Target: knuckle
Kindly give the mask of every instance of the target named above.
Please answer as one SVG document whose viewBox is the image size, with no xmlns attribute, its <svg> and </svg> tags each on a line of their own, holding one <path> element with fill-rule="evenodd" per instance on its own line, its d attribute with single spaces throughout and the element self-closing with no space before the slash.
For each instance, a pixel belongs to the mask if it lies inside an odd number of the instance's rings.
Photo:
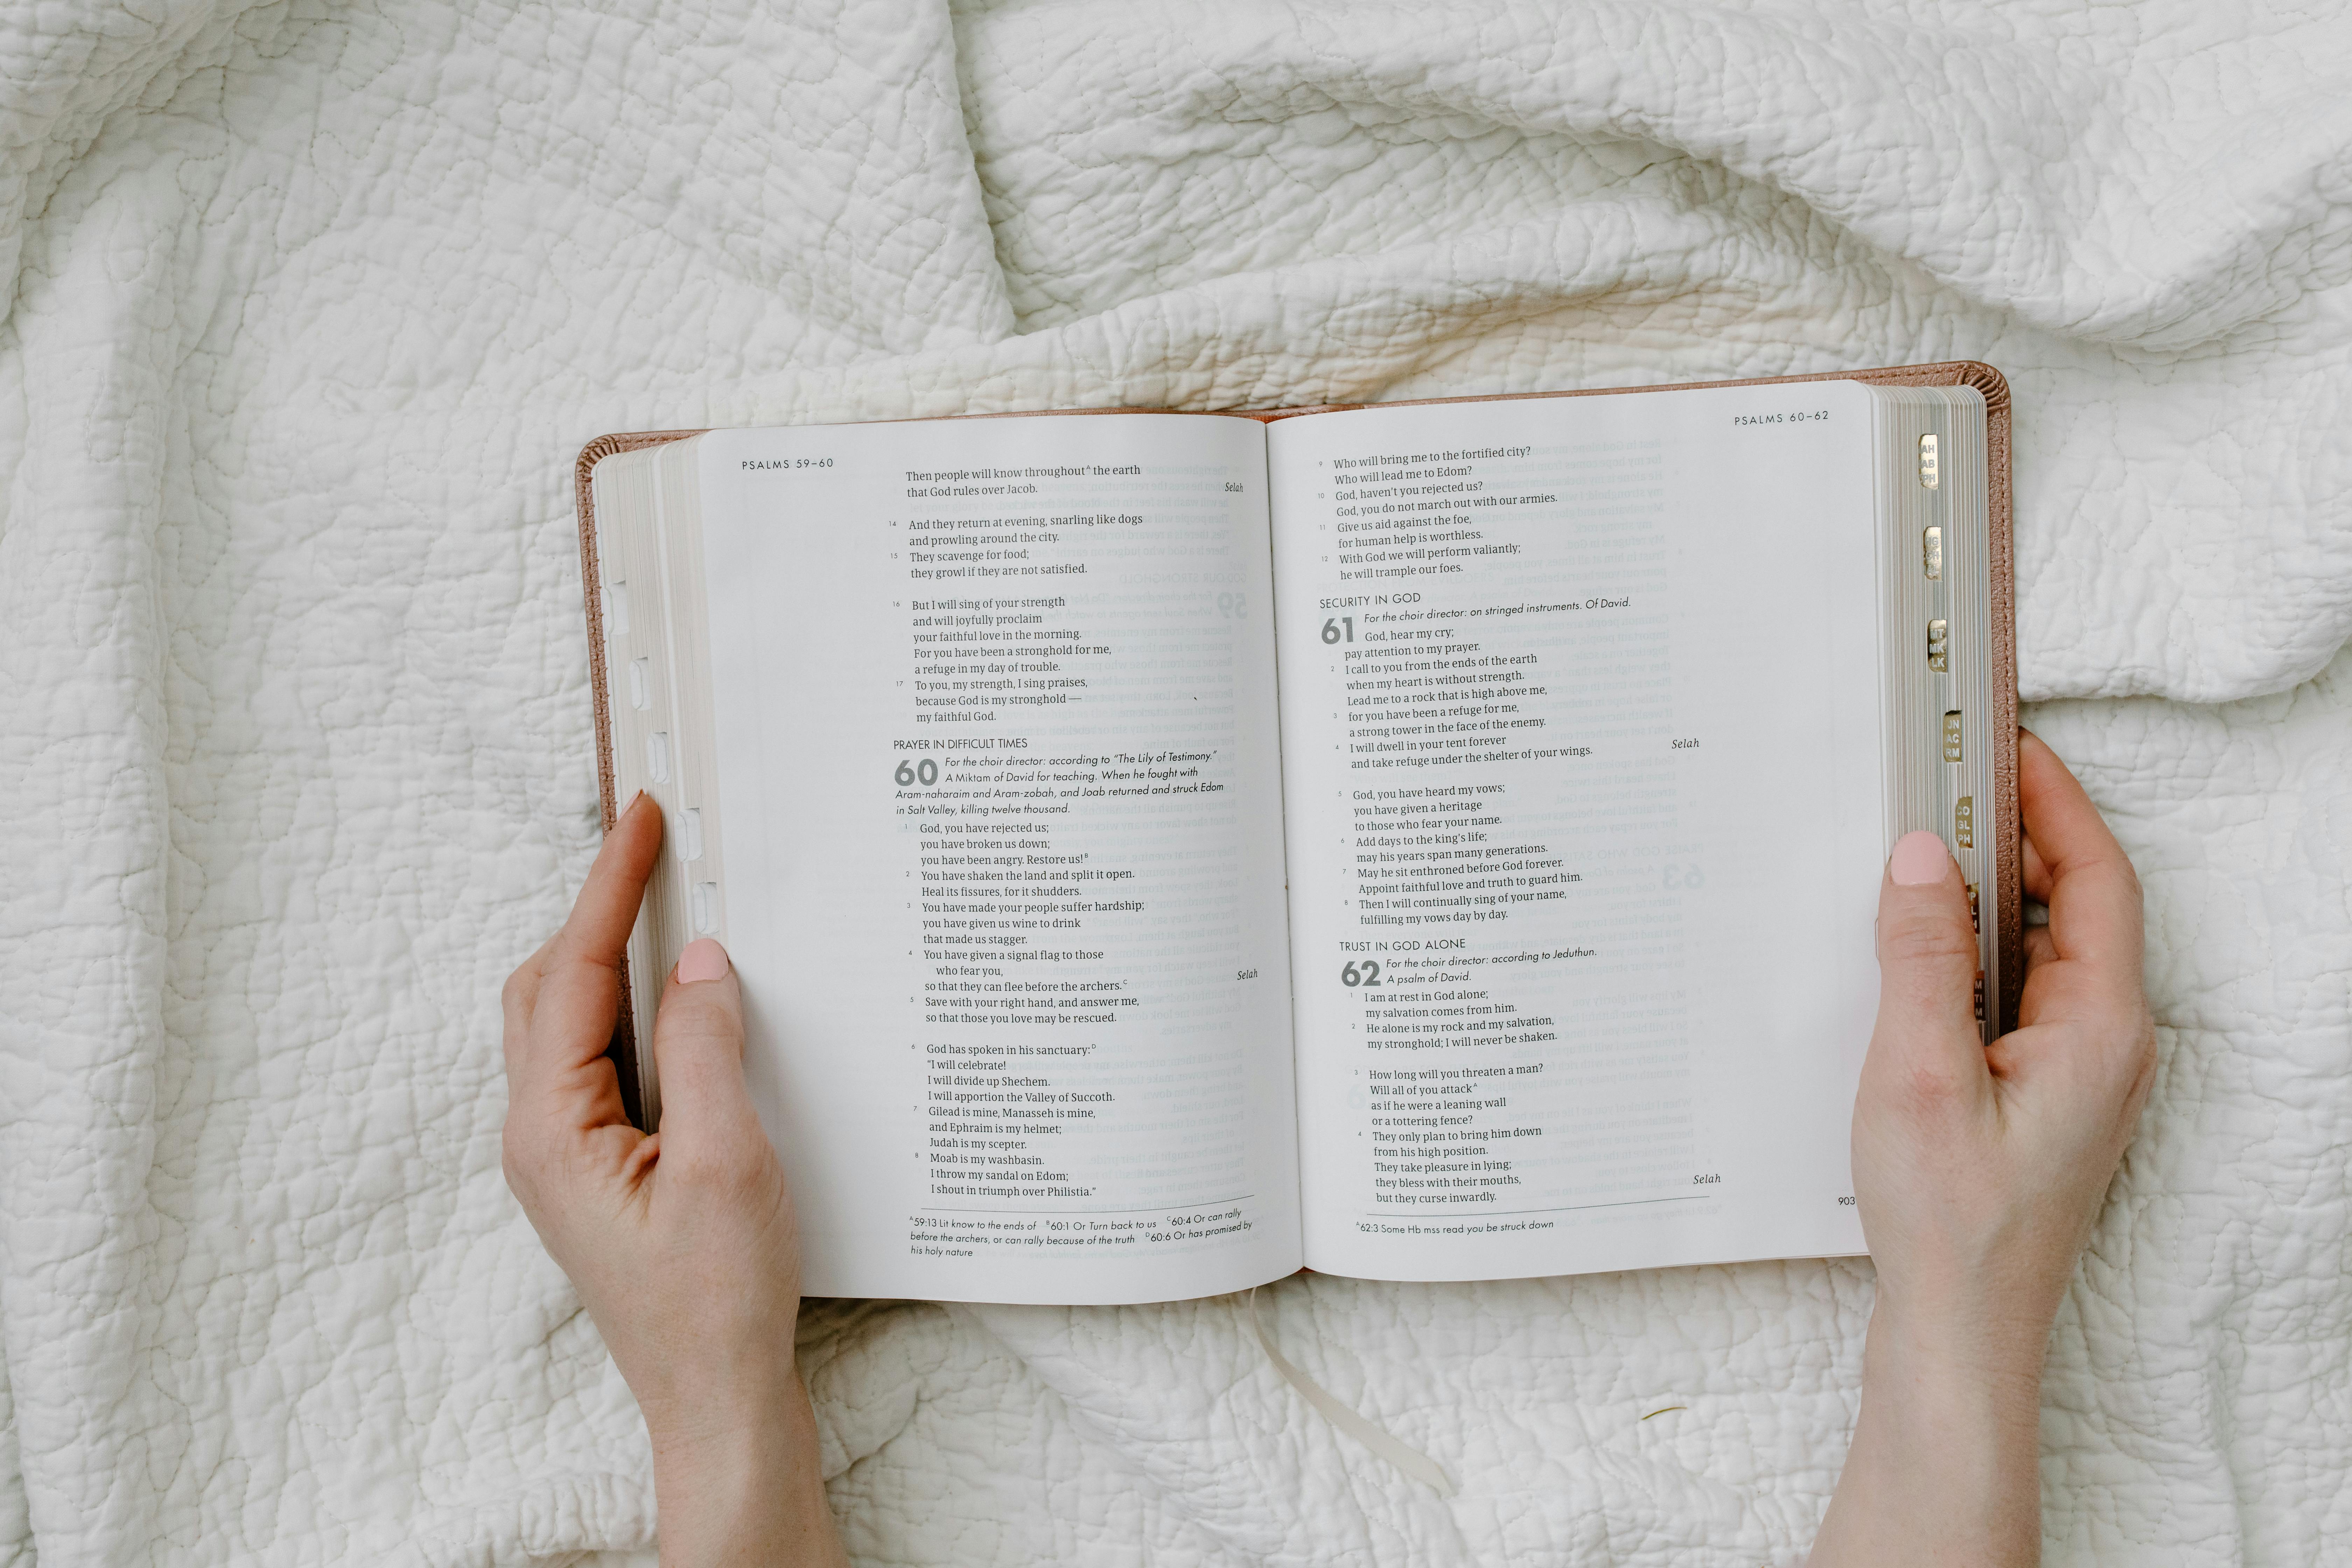
<svg viewBox="0 0 2352 1568">
<path fill-rule="evenodd" d="M 501 1169 L 507 1186 L 528 1211 L 532 1207 L 535 1188 L 532 1162 L 510 1124 L 501 1141 Z"/>
<path fill-rule="evenodd" d="M 2086 889 L 2097 889 L 2103 883 L 2112 888 L 2116 900 L 2137 910 L 2145 908 L 2145 888 L 2137 868 L 2119 848 L 2084 868 L 2082 879 Z"/>
<path fill-rule="evenodd" d="M 501 1155 L 502 1164 L 511 1185 L 518 1173 L 529 1168 L 532 1163 L 526 1135 L 513 1115 L 509 1113 L 501 1132 Z"/>
<path fill-rule="evenodd" d="M 696 1192 L 713 1196 L 729 1196 L 755 1185 L 757 1172 L 753 1163 L 740 1157 L 739 1152 L 715 1141 L 702 1140 L 681 1149 L 663 1151 L 662 1161 L 663 1169 L 674 1179 Z"/>
<path fill-rule="evenodd" d="M 510 1187 L 526 1201 L 560 1173 L 563 1162 L 563 1143 L 559 1128 L 510 1109 L 502 1125 L 500 1145 L 502 1171 Z"/>
<path fill-rule="evenodd" d="M 1973 967 L 1979 957 L 1977 937 L 1965 921 L 1949 919 L 1939 913 L 1914 913 L 1882 921 L 1879 943 L 1883 959 L 1906 963 L 1924 963 L 1964 961 Z"/>
<path fill-rule="evenodd" d="M 2118 845 L 2112 857 L 2110 863 L 2123 888 L 2136 898 L 2143 896 L 2143 884 L 2137 868 L 2127 854 Z"/>
<path fill-rule="evenodd" d="M 732 1040 L 740 1037 L 740 1026 L 734 1011 L 714 998 L 681 991 L 667 998 L 659 1009 L 656 1024 L 656 1033 Z"/>
<path fill-rule="evenodd" d="M 1960 1103 L 1965 1080 L 1960 1073 L 1938 1059 L 1908 1061 L 1898 1075 L 1896 1087 L 1900 1106 L 1916 1119 L 1940 1118 L 1948 1114 Z"/>
<path fill-rule="evenodd" d="M 2153 1087 L 2159 1065 L 2159 1056 L 2153 1020 L 2143 1015 L 2128 1044 L 2126 1056 L 2129 1102 L 2135 1109 L 2145 1101 Z"/>
<path fill-rule="evenodd" d="M 600 970 L 617 973 L 623 955 L 599 946 L 589 937 L 568 923 L 558 934 L 550 950 L 551 967 Z"/>
</svg>

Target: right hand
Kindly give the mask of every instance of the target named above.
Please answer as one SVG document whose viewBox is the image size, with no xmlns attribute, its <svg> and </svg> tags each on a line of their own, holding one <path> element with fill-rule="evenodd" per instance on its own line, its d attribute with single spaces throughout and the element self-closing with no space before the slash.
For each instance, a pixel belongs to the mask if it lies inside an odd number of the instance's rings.
<svg viewBox="0 0 2352 1568">
<path fill-rule="evenodd" d="M 1882 1000 L 1853 1112 L 1853 1166 L 1857 1205 L 1878 1280 L 1864 1360 L 1862 1417 L 1811 1560 L 1814 1564 L 1947 1563 L 1982 1568 L 2039 1562 L 2039 1383 L 2054 1316 L 2155 1077 L 2154 1026 L 2142 991 L 2142 893 L 2130 864 L 2077 782 L 2038 737 L 2020 734 L 2024 892 L 2049 908 L 2049 926 L 2028 929 L 2019 1028 L 1983 1047 L 1972 1005 L 1979 953 L 1959 868 L 1936 835 L 1916 832 L 1898 842 L 1882 881 L 1878 933 Z"/>
<path fill-rule="evenodd" d="M 2027 928 L 2019 1028 L 1983 1047 L 1972 1005 L 1979 950 L 1959 869 L 1935 835 L 1913 834 L 1897 846 L 1883 884 L 1878 931 L 1882 992 L 1879 1016 L 1859 1089 L 1853 1134 L 1857 1205 L 1878 1277 L 1878 1309 L 1993 1375 L 2039 1374 L 2050 1327 L 2154 1078 L 2155 1032 L 2142 987 L 2143 894 L 2131 865 L 2077 782 L 2040 739 L 2021 731 L 2019 760 L 2025 895 L 2049 907 L 2049 925 Z"/>
</svg>

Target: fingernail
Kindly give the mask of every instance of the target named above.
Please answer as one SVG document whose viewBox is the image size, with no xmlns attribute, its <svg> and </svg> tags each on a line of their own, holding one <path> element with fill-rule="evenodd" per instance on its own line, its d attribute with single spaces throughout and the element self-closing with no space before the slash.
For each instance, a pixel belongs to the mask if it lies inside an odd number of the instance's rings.
<svg viewBox="0 0 2352 1568">
<path fill-rule="evenodd" d="M 682 984 L 710 981 L 724 977 L 730 971 L 730 962 L 724 947 L 713 938 L 700 938 L 688 944 L 680 956 L 676 972 L 677 981 Z"/>
<path fill-rule="evenodd" d="M 1940 881 L 1952 860 L 1941 838 L 1933 832 L 1920 830 L 1906 834 L 1896 842 L 1889 860 L 1889 870 L 1894 883 L 1905 886 L 1916 886 Z"/>
</svg>

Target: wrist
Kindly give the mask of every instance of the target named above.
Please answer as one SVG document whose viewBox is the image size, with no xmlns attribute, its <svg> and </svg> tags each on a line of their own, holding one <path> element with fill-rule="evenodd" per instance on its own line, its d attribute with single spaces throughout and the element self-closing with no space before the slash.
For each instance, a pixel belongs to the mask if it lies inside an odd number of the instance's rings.
<svg viewBox="0 0 2352 1568">
<path fill-rule="evenodd" d="M 2042 1376 L 2049 1327 L 2038 1312 L 2005 1312 L 1988 1303 L 1960 1304 L 1945 1295 L 1930 1311 L 1897 1294 L 1881 1293 L 1865 1338 L 1860 1436 L 1867 1430 L 1873 1447 L 1928 1462 L 1958 1496 L 2018 1490 L 2038 1455 Z M 2002 1477 L 2021 1460 L 2023 1469 Z"/>
<path fill-rule="evenodd" d="M 685 1546 L 713 1523 L 740 1517 L 759 1493 L 763 1479 L 782 1468 L 779 1460 L 789 1446 L 780 1422 L 756 1427 L 736 1426 L 684 1436 L 650 1430 L 654 1455 L 654 1477 L 660 1514 L 660 1534 L 667 1562 L 673 1548 Z"/>
<path fill-rule="evenodd" d="M 632 1384 L 659 1466 L 667 1455 L 684 1459 L 719 1458 L 773 1441 L 778 1430 L 808 1415 L 808 1399 L 794 1363 L 787 1358 L 781 1364 L 730 1367 L 720 1375 L 703 1374 L 644 1389 Z"/>
<path fill-rule="evenodd" d="M 714 1563 L 834 1562 L 840 1560 L 824 1494 L 814 1414 L 796 1374 L 784 1390 L 715 1399 L 694 1408 L 649 1418 L 663 1568 Z"/>
<path fill-rule="evenodd" d="M 1986 1336 L 1957 1337 L 1918 1331 L 1907 1324 L 1886 1323 L 1875 1314 L 1865 1342 L 1863 1406 L 1885 1422 L 1940 1440 L 2035 1443 L 2038 1439 L 2042 1356 L 2038 1346 L 2031 1356 L 2007 1344 L 1986 1345 Z"/>
<path fill-rule="evenodd" d="M 2039 1391 L 2046 1328 L 1976 1310 L 1915 1312 L 1900 1294 L 1882 1290 L 1866 1338 L 1861 1411 L 1838 1488 L 1811 1557 L 1815 1565 L 1900 1562 L 1945 1568 L 2026 1568 L 2039 1561 Z"/>
<path fill-rule="evenodd" d="M 2039 1392 L 2056 1304 L 2038 1300 L 2038 1293 L 1993 1286 L 1988 1289 L 1918 1287 L 1881 1274 L 1865 1342 L 1864 1380 L 1901 1380 L 1920 1388 L 1958 1395 L 1971 1389 L 1987 1397 L 1998 1396 L 2038 1412 Z"/>
</svg>

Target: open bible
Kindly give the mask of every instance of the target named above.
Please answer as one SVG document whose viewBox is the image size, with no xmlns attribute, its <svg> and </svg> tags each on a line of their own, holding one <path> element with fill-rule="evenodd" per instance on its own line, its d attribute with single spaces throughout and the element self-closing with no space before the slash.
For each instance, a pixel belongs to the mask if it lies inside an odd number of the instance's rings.
<svg viewBox="0 0 2352 1568">
<path fill-rule="evenodd" d="M 606 822 L 642 788 L 660 804 L 667 838 L 630 948 L 629 999 L 614 1049 L 633 1119 L 659 1121 L 654 1006 L 668 968 L 697 935 L 726 942 L 747 998 L 747 1077 L 797 1194 L 810 1294 L 1055 1303 L 1135 1302 L 1221 1294 L 1306 1268 L 1392 1280 L 1505 1278 L 1863 1251 L 1850 1181 L 1848 1121 L 1877 991 L 1872 928 L 1884 856 L 1906 830 L 1942 834 L 1978 905 L 1986 1037 L 2012 1013 L 2021 976 L 2005 383 L 1986 365 L 1956 363 L 1789 380 L 1238 415 L 1096 412 L 603 437 L 580 456 L 582 540 Z"/>
</svg>

